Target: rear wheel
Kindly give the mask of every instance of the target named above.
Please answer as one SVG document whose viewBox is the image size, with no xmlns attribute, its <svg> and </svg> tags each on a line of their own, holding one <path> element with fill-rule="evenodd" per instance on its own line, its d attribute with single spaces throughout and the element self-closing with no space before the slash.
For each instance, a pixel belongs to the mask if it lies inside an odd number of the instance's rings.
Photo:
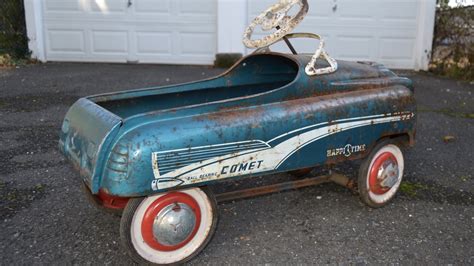
<svg viewBox="0 0 474 266">
<path fill-rule="evenodd" d="M 187 261 L 198 254 L 207 244 L 213 236 L 217 223 L 217 211 L 215 199 L 209 189 L 193 188 L 180 191 L 165 193 L 144 198 L 131 199 L 126 206 L 122 216 L 120 229 L 121 241 L 133 259 L 140 263 L 169 264 L 178 264 Z"/>
<path fill-rule="evenodd" d="M 395 195 L 398 190 L 403 177 L 404 165 L 404 158 L 401 149 L 395 144 L 389 141 L 385 141 L 378 144 L 364 161 L 361 165 L 359 172 L 358 183 L 359 194 L 362 201 L 371 207 L 377 208 L 386 205 Z"/>
</svg>

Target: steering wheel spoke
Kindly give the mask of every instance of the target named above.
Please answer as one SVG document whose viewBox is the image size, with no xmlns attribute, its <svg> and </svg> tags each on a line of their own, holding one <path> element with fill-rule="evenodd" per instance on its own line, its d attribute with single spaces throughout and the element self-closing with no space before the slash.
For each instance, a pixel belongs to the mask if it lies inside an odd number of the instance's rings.
<svg viewBox="0 0 474 266">
<path fill-rule="evenodd" d="M 258 48 L 270 45 L 274 43 L 293 30 L 304 18 L 308 11 L 308 5 L 307 0 L 280 0 L 279 2 L 271 6 L 254 19 L 246 29 L 243 36 L 243 42 L 246 47 L 251 48 Z M 263 31 L 269 31 L 279 26 L 279 28 L 274 32 L 259 39 L 253 40 L 251 38 L 257 26 L 259 26 L 259 24 Z M 288 13 L 295 5 L 299 5 L 301 7 L 297 14 L 291 17 Z"/>
<path fill-rule="evenodd" d="M 338 67 L 337 61 L 328 55 L 324 48 L 324 41 L 320 35 L 309 33 L 297 33 L 289 34 L 303 19 L 306 15 L 308 11 L 308 4 L 307 0 L 280 0 L 279 2 L 271 6 L 254 19 L 246 29 L 243 36 L 243 42 L 246 47 L 251 48 L 258 48 L 254 53 L 261 53 L 270 50 L 269 46 L 283 39 L 285 40 L 293 54 L 297 53 L 287 39 L 293 38 L 299 38 L 303 37 L 316 39 L 320 41 L 317 49 L 305 68 L 305 73 L 310 76 L 326 74 L 332 73 L 336 71 Z M 251 38 L 255 29 L 259 24 L 264 31 L 276 29 L 274 32 L 259 39 L 253 40 Z M 324 59 L 330 65 L 326 67 L 317 68 L 316 64 L 319 59 Z M 297 5 L 301 6 L 298 12 L 294 17 L 288 14 L 291 9 Z"/>
<path fill-rule="evenodd" d="M 317 52 L 320 51 L 319 55 L 314 54 L 311 59 L 310 61 L 305 68 L 305 73 L 310 76 L 328 74 L 332 73 L 336 71 L 338 67 L 337 61 L 333 58 L 328 55 L 326 51 L 325 51 L 323 47 L 322 50 L 318 49 Z M 329 63 L 329 67 L 317 68 L 316 65 L 316 60 L 320 58 L 321 58 L 325 60 Z"/>
<path fill-rule="evenodd" d="M 305 68 L 305 73 L 309 76 L 328 74 L 335 72 L 338 68 L 338 62 L 327 53 L 324 48 L 325 44 L 324 39 L 320 35 L 311 33 L 292 33 L 284 36 L 282 38 L 290 39 L 299 38 L 307 38 L 319 40 L 319 44 L 316 51 L 312 56 Z M 328 62 L 329 66 L 325 67 L 317 68 L 316 63 L 320 58 Z M 270 47 L 272 44 L 264 47 L 259 48 L 256 52 L 261 53 L 265 51 L 270 51 Z M 276 42 L 281 41 L 280 39 Z"/>
</svg>

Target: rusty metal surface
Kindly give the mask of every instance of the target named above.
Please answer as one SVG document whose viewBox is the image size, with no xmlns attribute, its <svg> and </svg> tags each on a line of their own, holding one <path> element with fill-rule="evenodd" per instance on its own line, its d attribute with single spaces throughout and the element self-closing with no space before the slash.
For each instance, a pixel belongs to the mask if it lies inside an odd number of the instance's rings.
<svg viewBox="0 0 474 266">
<path fill-rule="evenodd" d="M 255 197 L 297 189 L 322 184 L 322 183 L 333 182 L 337 184 L 345 187 L 352 190 L 356 190 L 356 182 L 343 175 L 339 173 L 332 173 L 325 175 L 312 177 L 294 181 L 290 181 L 274 184 L 246 189 L 227 192 L 216 195 L 216 199 L 219 203 Z"/>
<path fill-rule="evenodd" d="M 160 88 L 145 89 L 114 94 L 93 96 L 83 99 L 72 108 L 67 117 L 77 117 L 69 122 L 71 130 L 62 135 L 63 151 L 78 167 L 95 194 L 102 188 L 112 195 L 126 197 L 142 196 L 185 187 L 205 185 L 212 182 L 247 176 L 263 175 L 362 158 L 367 154 L 376 142 L 382 138 L 403 135 L 408 136 L 407 140 L 413 143 L 415 120 L 415 104 L 411 81 L 397 76 L 386 68 L 378 64 L 340 61 L 338 72 L 329 75 L 317 76 L 307 76 L 304 72 L 305 67 L 311 59 L 311 55 L 287 55 L 276 53 L 250 55 L 241 60 L 230 70 L 214 79 Z M 119 117 L 113 127 L 114 134 L 97 135 L 93 138 L 95 128 L 107 128 L 107 123 L 100 125 L 100 117 Z M 99 159 L 90 160 L 83 155 L 87 153 L 88 139 L 103 144 L 94 151 Z M 75 113 L 96 114 L 98 118 L 83 122 Z M 74 148 L 75 142 L 70 140 L 74 134 L 83 141 L 79 150 Z M 339 150 L 347 146 L 355 152 L 331 154 L 331 150 Z"/>
</svg>

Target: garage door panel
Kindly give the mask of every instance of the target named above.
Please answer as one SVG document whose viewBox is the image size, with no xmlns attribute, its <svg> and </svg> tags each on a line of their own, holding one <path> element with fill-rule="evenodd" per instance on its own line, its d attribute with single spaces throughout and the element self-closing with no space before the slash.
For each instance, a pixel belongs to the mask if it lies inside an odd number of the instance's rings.
<svg viewBox="0 0 474 266">
<path fill-rule="evenodd" d="M 412 59 L 415 45 L 415 39 L 411 38 L 405 38 L 407 39 L 398 38 L 386 37 L 379 40 L 380 48 L 380 52 L 379 56 L 383 59 Z"/>
<path fill-rule="evenodd" d="M 208 15 L 214 16 L 216 13 L 216 6 L 214 2 L 213 1 L 209 1 L 183 0 L 179 0 L 178 3 L 179 9 L 179 13 L 184 14 L 192 15 L 194 16 L 203 15 L 210 16 Z"/>
<path fill-rule="evenodd" d="M 156 15 L 170 15 L 171 7 L 171 0 L 163 0 L 159 1 L 153 0 L 134 0 L 133 5 L 134 11 L 137 13 L 153 13 Z"/>
<path fill-rule="evenodd" d="M 417 45 L 418 31 L 418 14 L 420 7 L 420 0 L 309 0 L 309 13 L 301 24 L 296 28 L 294 32 L 313 32 L 323 35 L 326 42 L 326 49 L 334 58 L 349 60 L 364 60 L 377 61 L 392 66 L 413 68 L 415 63 L 415 49 Z M 260 1 L 248 0 L 248 23 L 258 14 L 275 1 L 269 0 Z M 316 47 L 313 42 L 298 43 L 295 45 L 298 51 L 314 53 Z M 289 51 L 280 44 L 276 49 L 280 51 Z M 264 35 L 257 29 L 255 39 Z"/>
<path fill-rule="evenodd" d="M 332 16 L 333 12 L 333 8 L 335 3 L 333 0 L 308 0 L 310 8 L 309 11 L 310 16 L 324 17 L 328 17 Z"/>
<path fill-rule="evenodd" d="M 276 3 L 270 0 L 256 0 L 258 1 L 252 0 L 248 0 L 248 4 L 247 6 L 248 8 L 249 20 L 251 20 L 254 18 L 269 7 L 271 5 Z"/>
<path fill-rule="evenodd" d="M 404 29 L 396 28 L 384 28 L 378 30 L 377 35 L 380 38 L 395 38 L 408 39 L 408 38 L 412 39 L 416 39 L 417 37 L 417 32 L 416 28 L 408 28 Z"/>
<path fill-rule="evenodd" d="M 416 30 L 417 24 L 416 20 L 394 19 L 380 19 L 374 20 L 359 18 L 342 17 L 331 19 L 316 17 L 308 17 L 299 25 L 298 25 L 295 31 L 300 32 L 305 28 L 310 28 L 323 30 L 327 28 L 332 29 L 339 29 L 347 31 L 355 31 L 357 32 L 367 30 L 371 31 L 375 34 L 380 30 L 388 29 L 393 30 L 393 29 L 408 30 Z"/>
<path fill-rule="evenodd" d="M 178 63 L 209 64 L 214 61 L 216 47 L 217 15 L 216 17 L 217 0 L 130 0 L 130 7 L 127 0 L 45 0 L 45 14 L 43 18 L 47 45 L 46 54 L 46 60 L 73 61 L 139 62 L 156 63 Z"/>
<path fill-rule="evenodd" d="M 360 36 L 340 35 L 335 38 L 334 44 L 335 48 L 338 52 L 336 57 L 342 58 L 346 60 L 369 60 L 373 58 L 371 52 L 373 51 L 375 42 L 373 37 L 369 36 Z"/>
<path fill-rule="evenodd" d="M 54 29 L 48 31 L 47 40 L 48 45 L 47 46 L 48 51 L 55 53 L 78 53 L 85 54 L 85 35 L 83 30 L 58 30 Z"/>
<path fill-rule="evenodd" d="M 180 35 L 180 40 L 181 54 L 186 55 L 198 55 L 207 56 L 211 54 L 215 51 L 215 47 L 212 45 L 214 38 L 213 33 L 203 33 L 181 32 Z"/>
<path fill-rule="evenodd" d="M 356 1 L 352 0 L 339 0 L 336 2 L 332 2 L 332 7 L 335 8 L 331 10 L 332 13 L 336 13 L 341 18 L 347 19 L 351 19 L 356 18 L 354 19 L 374 20 L 375 16 L 374 11 L 369 7 L 372 5 L 367 5 L 366 1 L 360 0 Z"/>
<path fill-rule="evenodd" d="M 380 5 L 374 4 L 377 9 L 380 19 L 407 19 L 416 20 L 418 12 L 419 6 L 418 1 L 410 0 L 384 0 L 382 4 L 378 4 Z"/>
<path fill-rule="evenodd" d="M 93 30 L 92 33 L 92 52 L 94 53 L 107 54 L 126 55 L 128 50 L 128 31 L 111 31 Z"/>
<path fill-rule="evenodd" d="M 113 13 L 125 13 L 127 9 L 128 1 L 126 0 L 91 0 L 90 3 L 91 11 L 94 13 L 99 12 L 104 14 Z"/>
<path fill-rule="evenodd" d="M 170 27 L 168 24 L 152 25 L 145 23 L 138 23 L 134 25 L 129 27 L 131 31 L 132 30 L 139 32 L 159 32 L 157 33 L 168 32 L 187 33 L 206 34 L 204 35 L 210 34 L 212 35 L 215 43 L 215 25 L 209 23 L 200 25 L 174 25 L 174 27 Z"/>
<path fill-rule="evenodd" d="M 67 1 L 63 0 L 44 0 L 44 11 L 48 13 L 55 12 L 68 12 L 66 13 L 75 12 L 81 12 L 83 9 L 81 3 L 80 5 L 80 0 L 69 0 Z"/>
<path fill-rule="evenodd" d="M 330 15 L 335 2 L 334 0 L 308 0 L 310 6 L 308 16 L 326 17 Z M 258 15 L 272 5 L 277 2 L 273 0 L 248 0 L 248 13 L 252 19 Z"/>
<path fill-rule="evenodd" d="M 137 54 L 140 55 L 168 55 L 168 56 L 172 54 L 172 32 L 136 32 L 137 50 Z"/>
</svg>

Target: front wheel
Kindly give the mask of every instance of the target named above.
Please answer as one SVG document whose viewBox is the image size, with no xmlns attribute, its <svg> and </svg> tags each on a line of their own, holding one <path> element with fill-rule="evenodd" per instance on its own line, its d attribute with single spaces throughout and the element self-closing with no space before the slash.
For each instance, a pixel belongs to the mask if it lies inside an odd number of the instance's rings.
<svg viewBox="0 0 474 266">
<path fill-rule="evenodd" d="M 123 213 L 120 228 L 120 234 L 122 243 L 134 260 L 139 263 L 170 264 L 178 264 L 189 260 L 198 254 L 207 244 L 213 236 L 217 223 L 217 213 L 216 202 L 211 191 L 206 188 L 192 188 L 184 190 L 172 192 L 141 198 L 130 199 Z"/>
<path fill-rule="evenodd" d="M 375 147 L 366 159 L 362 163 L 359 171 L 358 184 L 359 194 L 362 201 L 371 207 L 377 208 L 386 205 L 395 195 L 398 190 L 403 177 L 404 165 L 404 158 L 401 149 L 395 144 L 388 141 L 384 141 L 375 146 Z"/>
</svg>

